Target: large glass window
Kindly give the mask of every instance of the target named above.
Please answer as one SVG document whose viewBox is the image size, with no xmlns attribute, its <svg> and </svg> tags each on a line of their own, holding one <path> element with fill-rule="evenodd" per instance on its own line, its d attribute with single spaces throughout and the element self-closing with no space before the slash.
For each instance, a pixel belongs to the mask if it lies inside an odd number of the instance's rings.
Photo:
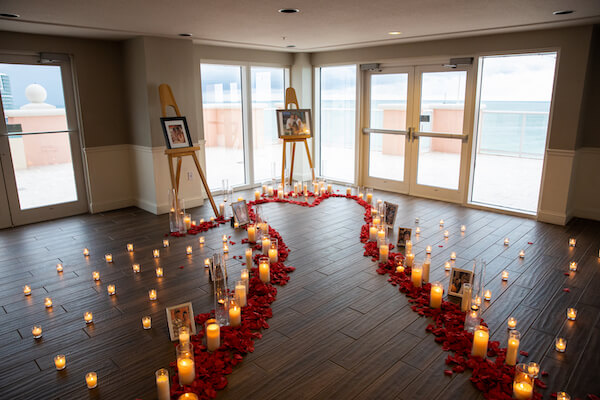
<svg viewBox="0 0 600 400">
<path fill-rule="evenodd" d="M 325 67 L 320 68 L 320 103 L 319 107 L 320 115 L 320 156 L 321 176 L 345 182 L 354 182 L 355 160 L 355 147 L 356 97 L 356 65 Z"/>
<path fill-rule="evenodd" d="M 556 53 L 531 54 L 482 57 L 481 88 L 476 141 L 475 166 L 473 174 L 472 201 L 488 205 L 514 209 L 533 213 L 537 210 L 554 77 L 556 58 Z"/>
</svg>

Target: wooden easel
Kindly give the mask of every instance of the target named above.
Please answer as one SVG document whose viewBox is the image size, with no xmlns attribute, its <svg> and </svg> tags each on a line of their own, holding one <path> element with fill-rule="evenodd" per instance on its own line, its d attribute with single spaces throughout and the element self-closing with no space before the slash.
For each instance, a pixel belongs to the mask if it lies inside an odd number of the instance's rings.
<svg viewBox="0 0 600 400">
<path fill-rule="evenodd" d="M 182 157 L 187 156 L 192 156 L 195 164 L 216 217 L 219 217 L 219 213 L 209 188 L 204 174 L 196 154 L 196 151 L 200 150 L 200 146 L 193 146 L 193 147 L 174 149 L 166 149 L 165 153 L 168 157 L 169 168 L 172 187 L 175 191 L 175 194 L 178 199 L 178 194 L 182 161 Z M 161 112 L 163 117 L 167 117 L 167 107 L 169 106 L 174 109 L 176 116 L 180 117 L 181 114 L 177 105 L 170 87 L 168 84 L 161 84 L 159 87 L 159 94 L 161 106 Z M 173 158 L 177 158 L 177 168 L 175 174 L 173 167 Z"/>
<path fill-rule="evenodd" d="M 312 136 L 308 135 L 298 135 L 292 138 L 283 138 L 282 172 L 282 186 L 285 186 L 285 176 L 286 154 L 286 145 L 288 142 L 292 144 L 290 173 L 289 183 L 292 183 L 295 156 L 296 142 L 304 142 L 307 154 L 308 161 L 310 165 L 313 182 L 315 178 L 314 169 L 307 140 Z M 289 105 L 295 104 L 297 110 L 299 107 L 296 95 L 295 89 L 290 87 L 286 89 L 285 98 L 285 109 L 290 109 Z"/>
</svg>

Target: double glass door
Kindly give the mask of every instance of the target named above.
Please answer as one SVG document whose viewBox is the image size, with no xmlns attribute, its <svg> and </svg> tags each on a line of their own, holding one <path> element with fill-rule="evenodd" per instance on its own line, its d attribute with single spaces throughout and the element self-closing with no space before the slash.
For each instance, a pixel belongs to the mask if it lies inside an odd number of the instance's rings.
<svg viewBox="0 0 600 400">
<path fill-rule="evenodd" d="M 87 206 L 77 119 L 74 100 L 73 81 L 68 56 L 63 59 L 44 60 L 37 56 L 0 55 L 0 91 L 1 95 L 0 148 L 1 169 L 0 190 L 0 227 L 25 224 L 87 212 Z M 52 58 L 62 58 L 58 54 Z"/>
<path fill-rule="evenodd" d="M 363 174 L 363 184 L 382 189 L 456 202 L 462 201 L 466 179 L 466 154 L 469 131 L 464 111 L 471 108 L 466 104 L 468 82 L 471 77 L 468 69 L 421 66 L 417 67 L 389 68 L 365 74 L 367 95 L 365 115 L 369 127 L 363 129 L 363 147 L 366 151 L 363 159 L 366 163 Z"/>
</svg>

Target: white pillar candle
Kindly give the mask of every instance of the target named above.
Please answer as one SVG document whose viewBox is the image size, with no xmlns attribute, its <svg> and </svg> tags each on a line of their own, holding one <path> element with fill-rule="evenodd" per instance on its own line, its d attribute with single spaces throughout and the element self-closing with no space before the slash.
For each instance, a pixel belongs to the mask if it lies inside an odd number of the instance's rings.
<svg viewBox="0 0 600 400">
<path fill-rule="evenodd" d="M 381 262 L 386 263 L 388 260 L 389 250 L 389 246 L 385 243 L 379 246 L 379 262 Z"/>
<path fill-rule="evenodd" d="M 351 196 L 352 194 L 352 189 L 351 187 L 347 187 L 346 190 L 346 194 L 347 196 Z"/>
<path fill-rule="evenodd" d="M 514 382 L 513 385 L 513 392 L 515 399 L 520 400 L 524 400 L 531 399 L 533 395 L 533 389 L 532 385 L 526 382 Z"/>
<path fill-rule="evenodd" d="M 255 197 L 255 200 L 260 200 L 261 197 L 261 193 L 257 190 L 256 189 L 254 193 Z"/>
<path fill-rule="evenodd" d="M 149 316 L 146 316 L 142 317 L 142 324 L 144 329 L 147 330 L 151 328 L 151 317 Z"/>
<path fill-rule="evenodd" d="M 184 346 L 186 346 L 190 341 L 190 334 L 188 326 L 184 326 L 179 329 L 178 338 L 179 336 L 179 343 Z"/>
<path fill-rule="evenodd" d="M 264 185 L 263 183 L 262 188 L 262 194 L 267 194 L 267 185 Z"/>
<path fill-rule="evenodd" d="M 25 296 L 27 296 L 31 295 L 32 290 L 31 290 L 30 286 L 26 285 L 25 284 L 23 291 Z"/>
<path fill-rule="evenodd" d="M 520 333 L 514 329 L 509 332 L 509 336 L 507 349 L 505 363 L 510 366 L 516 365 L 518 355 L 519 351 L 520 337 Z"/>
<path fill-rule="evenodd" d="M 128 252 L 133 252 L 134 250 L 133 244 L 129 243 L 128 243 L 126 247 Z"/>
<path fill-rule="evenodd" d="M 156 378 L 157 394 L 158 400 L 171 400 L 170 391 L 169 375 L 168 370 L 164 369 L 159 369 L 161 370 L 156 371 Z"/>
<path fill-rule="evenodd" d="M 405 265 L 408 267 L 412 267 L 414 262 L 414 254 L 412 253 L 407 253 L 405 259 Z"/>
<path fill-rule="evenodd" d="M 318 194 L 318 184 L 315 182 L 313 182 L 313 192 L 315 195 Z"/>
<path fill-rule="evenodd" d="M 252 248 L 248 248 L 245 250 L 246 264 L 249 267 L 247 268 L 251 268 L 253 264 L 252 258 L 253 254 L 253 252 Z"/>
<path fill-rule="evenodd" d="M 63 370 L 66 366 L 66 359 L 65 355 L 57 355 L 54 357 L 54 361 L 56 369 L 57 370 Z"/>
<path fill-rule="evenodd" d="M 379 244 L 385 243 L 386 237 L 386 233 L 384 229 L 383 228 L 379 230 L 378 229 L 377 235 L 377 239 Z"/>
<path fill-rule="evenodd" d="M 421 287 L 422 285 L 422 270 L 420 266 L 414 265 L 416 266 L 412 267 L 411 274 L 411 281 L 414 287 Z"/>
<path fill-rule="evenodd" d="M 374 226 L 370 226 L 369 229 L 369 239 L 370 241 L 374 241 L 377 240 L 377 228 Z"/>
<path fill-rule="evenodd" d="M 249 289 L 249 270 L 247 269 L 242 269 L 240 273 L 240 277 L 241 281 L 245 284 L 246 288 L 246 294 L 248 293 Z"/>
<path fill-rule="evenodd" d="M 247 229 L 248 235 L 248 240 L 249 242 L 254 243 L 256 242 L 256 227 L 253 225 L 249 225 Z"/>
<path fill-rule="evenodd" d="M 220 203 L 219 206 L 219 212 L 220 216 L 224 216 L 225 214 L 225 205 L 224 203 Z"/>
<path fill-rule="evenodd" d="M 237 327 L 241 325 L 241 308 L 237 305 L 230 306 L 229 309 L 229 316 L 230 326 L 235 327 Z"/>
<path fill-rule="evenodd" d="M 489 330 L 484 326 L 480 325 L 474 334 L 473 340 L 472 355 L 477 356 L 484 358 L 486 357 L 489 338 Z"/>
<path fill-rule="evenodd" d="M 405 252 L 407 253 L 411 253 L 413 248 L 412 241 L 408 240 L 405 244 Z"/>
<path fill-rule="evenodd" d="M 190 354 L 190 357 L 180 358 L 177 361 L 177 365 L 180 385 L 187 385 L 192 384 L 195 378 L 195 367 L 193 359 Z"/>
<path fill-rule="evenodd" d="M 89 324 L 93 322 L 93 313 L 90 311 L 86 311 L 84 314 L 84 321 L 87 323 L 85 324 Z"/>
<path fill-rule="evenodd" d="M 270 238 L 266 236 L 262 238 L 262 252 L 264 255 L 268 255 L 268 251 L 270 247 L 271 243 Z"/>
<path fill-rule="evenodd" d="M 34 339 L 38 339 L 42 337 L 42 327 L 39 325 L 34 325 L 32 329 L 32 334 Z"/>
<path fill-rule="evenodd" d="M 242 279 L 241 281 L 237 282 L 235 286 L 235 295 L 240 307 L 245 307 L 247 304 L 246 287 L 245 283 Z"/>
<path fill-rule="evenodd" d="M 183 219 L 183 222 L 186 230 L 189 230 L 191 227 L 191 216 L 188 214 L 186 214 Z"/>
<path fill-rule="evenodd" d="M 96 372 L 88 372 L 85 378 L 88 389 L 94 389 L 96 386 L 97 388 L 98 380 Z"/>
<path fill-rule="evenodd" d="M 206 326 L 206 338 L 207 348 L 209 351 L 213 351 L 217 350 L 220 346 L 220 329 L 219 325 L 215 323 L 212 323 Z"/>
<path fill-rule="evenodd" d="M 278 262 L 278 249 L 273 247 L 270 247 L 268 251 L 269 258 L 271 263 L 275 263 Z"/>
<path fill-rule="evenodd" d="M 332 186 L 333 185 L 329 184 L 327 186 L 327 193 L 331 194 L 332 192 Z"/>
<path fill-rule="evenodd" d="M 374 226 L 379 226 L 381 224 L 381 220 L 380 217 L 374 217 L 372 220 Z"/>
<path fill-rule="evenodd" d="M 270 280 L 270 270 L 269 261 L 268 257 L 261 257 L 260 261 L 259 262 L 259 276 L 260 280 L 264 283 L 268 283 Z"/>
<path fill-rule="evenodd" d="M 469 309 L 471 304 L 472 292 L 472 285 L 468 283 L 464 283 L 466 284 L 463 284 L 463 290 L 461 302 L 461 311 L 466 313 Z"/>
<path fill-rule="evenodd" d="M 373 194 L 371 193 L 367 193 L 366 200 L 368 204 L 371 204 L 372 202 Z"/>
<path fill-rule="evenodd" d="M 433 308 L 440 308 L 442 303 L 443 292 L 443 288 L 441 283 L 437 282 L 435 282 L 431 284 L 430 298 L 430 307 Z"/>
<path fill-rule="evenodd" d="M 424 261 L 422 265 L 422 280 L 425 284 L 429 282 L 430 268 L 431 264 L 431 260 L 429 256 L 427 256 Z"/>
</svg>

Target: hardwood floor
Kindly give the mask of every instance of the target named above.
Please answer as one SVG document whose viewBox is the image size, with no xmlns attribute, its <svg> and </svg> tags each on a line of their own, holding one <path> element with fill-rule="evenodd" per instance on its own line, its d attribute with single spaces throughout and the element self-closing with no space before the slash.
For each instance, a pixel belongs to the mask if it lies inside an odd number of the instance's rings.
<svg viewBox="0 0 600 400">
<path fill-rule="evenodd" d="M 175 360 L 175 351 L 167 330 L 165 307 L 192 300 L 195 313 L 210 311 L 213 302 L 203 259 L 220 248 L 222 234 L 232 234 L 231 255 L 243 255 L 245 231 L 224 226 L 205 233 L 206 245 L 200 249 L 197 235 L 171 239 L 171 247 L 162 248 L 162 240 L 168 229 L 168 216 L 155 216 L 135 208 L 93 215 L 85 215 L 0 231 L 0 399 L 155 399 L 154 371 Z M 287 286 L 280 288 L 270 325 L 252 353 L 230 374 L 228 387 L 217 395 L 222 399 L 451 399 L 483 398 L 469 381 L 470 373 L 443 375 L 446 354 L 425 329 L 428 321 L 411 311 L 406 298 L 377 273 L 371 258 L 364 257 L 359 238 L 364 209 L 348 199 L 328 199 L 313 209 L 275 203 L 262 206 L 268 221 L 282 235 L 291 252 L 287 264 L 296 267 Z M 521 348 L 530 354 L 522 360 L 537 361 L 547 373 L 545 397 L 558 390 L 566 390 L 573 398 L 600 392 L 600 258 L 600 222 L 573 220 L 566 228 L 446 203 L 381 192 L 374 196 L 400 205 L 396 226 L 415 227 L 415 216 L 420 218 L 421 235 L 413 240 L 417 259 L 423 259 L 426 245 L 433 246 L 431 280 L 440 280 L 447 287 L 448 275 L 442 267 L 452 250 L 457 253 L 456 266 L 469 266 L 475 256 L 487 260 L 486 286 L 492 291 L 492 300 L 485 304 L 483 317 L 490 326 L 491 336 L 505 346 L 507 317 L 516 316 L 522 337 Z M 87 391 L 84 377 L 89 370 L 98 372 L 98 389 Z M 54 369 L 53 356 L 65 353 L 68 367 L 61 372 Z M 554 338 L 559 335 L 568 339 L 566 353 L 554 352 Z M 211 217 L 210 206 L 192 210 L 194 219 Z M 30 330 L 35 323 L 43 326 L 43 339 L 34 340 Z M 575 322 L 566 321 L 565 308 L 576 307 L 579 313 Z M 228 265 L 231 276 L 239 276 L 240 260 L 231 260 Z M 145 315 L 152 315 L 152 330 L 143 330 L 140 318 Z M 92 310 L 95 323 L 86 327 L 82 313 Z M 445 241 L 438 223 L 442 217 L 451 236 Z M 578 271 L 565 276 L 571 259 L 579 263 Z M 147 292 L 152 288 L 158 289 L 158 300 L 150 303 Z M 159 264 L 165 269 L 164 278 L 157 278 L 153 269 Z M 107 296 L 107 284 L 116 284 L 117 296 Z M 102 258 L 108 251 L 114 255 L 114 263 L 108 265 Z M 42 302 L 48 295 L 55 305 L 48 311 Z M 131 264 L 141 263 L 142 274 L 133 274 Z M 511 272 L 507 283 L 501 281 L 500 274 L 505 269 Z M 126 253 L 126 242 L 135 244 L 135 254 Z M 23 285 L 32 286 L 32 296 L 23 296 Z M 161 249 L 161 259 L 152 259 L 153 248 Z M 577 237 L 577 247 L 568 248 L 569 237 Z M 100 283 L 91 279 L 95 269 L 101 273 Z M 185 256 L 185 246 L 193 245 L 193 256 Z M 56 273 L 56 262 L 64 263 L 64 273 Z M 82 256 L 83 247 L 91 248 L 89 259 Z M 460 235 L 460 224 L 468 226 L 465 235 Z M 510 247 L 502 244 L 504 237 L 510 237 Z M 517 257 L 520 250 L 525 249 L 525 259 Z"/>
</svg>

